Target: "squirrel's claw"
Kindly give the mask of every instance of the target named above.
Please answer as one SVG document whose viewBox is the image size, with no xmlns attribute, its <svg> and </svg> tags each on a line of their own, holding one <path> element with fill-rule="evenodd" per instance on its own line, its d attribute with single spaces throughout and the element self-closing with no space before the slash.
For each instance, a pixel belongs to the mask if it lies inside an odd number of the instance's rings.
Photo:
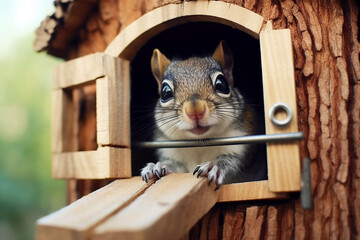
<svg viewBox="0 0 360 240">
<path fill-rule="evenodd" d="M 148 183 L 149 180 L 155 178 L 155 177 L 160 178 L 164 176 L 169 173 L 168 167 L 160 162 L 159 162 L 155 164 L 153 163 L 148 163 L 141 171 L 142 180 Z"/>
<path fill-rule="evenodd" d="M 214 181 L 216 185 L 215 191 L 217 191 L 221 186 L 224 182 L 224 173 L 217 165 L 212 163 L 213 162 L 208 162 L 201 165 L 198 165 L 195 169 L 193 173 L 194 176 L 197 172 L 197 177 L 201 177 L 200 176 L 209 178 L 208 179 L 208 183 L 209 185 Z"/>
<path fill-rule="evenodd" d="M 199 168 L 200 170 L 201 165 L 198 165 L 193 172 L 193 175 L 197 174 L 195 173 L 198 172 Z"/>
</svg>

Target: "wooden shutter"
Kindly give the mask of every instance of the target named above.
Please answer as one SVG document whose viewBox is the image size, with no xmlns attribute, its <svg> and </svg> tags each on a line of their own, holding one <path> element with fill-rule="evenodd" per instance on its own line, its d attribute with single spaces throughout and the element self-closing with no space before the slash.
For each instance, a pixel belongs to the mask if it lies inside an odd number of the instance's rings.
<svg viewBox="0 0 360 240">
<path fill-rule="evenodd" d="M 120 178 L 131 177 L 131 168 L 129 115 L 130 102 L 129 61 L 99 53 L 90 55 L 66 62 L 54 68 L 53 75 L 53 121 L 52 125 L 53 133 L 52 143 L 53 161 L 52 172 L 54 178 L 96 179 L 105 178 Z M 69 90 L 91 83 L 96 83 L 96 117 L 97 121 L 96 126 L 98 148 L 93 151 L 83 151 L 73 152 L 69 146 L 75 141 L 72 128 L 70 122 L 74 114 L 74 108 Z"/>
<path fill-rule="evenodd" d="M 260 33 L 260 40 L 263 82 L 264 104 L 266 128 L 266 134 L 285 133 L 298 131 L 295 85 L 294 67 L 292 49 L 290 29 L 284 29 L 282 30 L 265 30 Z M 270 191 L 277 192 L 296 191 L 300 191 L 300 156 L 298 142 L 288 143 L 267 143 L 267 150 L 268 174 L 269 187 Z M 272 107 L 279 103 L 289 106 L 293 116 L 288 125 L 279 127 L 272 123 L 269 114 Z"/>
</svg>

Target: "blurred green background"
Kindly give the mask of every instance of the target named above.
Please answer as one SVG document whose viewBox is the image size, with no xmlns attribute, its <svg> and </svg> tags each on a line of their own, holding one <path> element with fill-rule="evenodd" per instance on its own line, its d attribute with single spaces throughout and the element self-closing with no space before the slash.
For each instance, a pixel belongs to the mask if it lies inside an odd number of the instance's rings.
<svg viewBox="0 0 360 240">
<path fill-rule="evenodd" d="M 14 0 L 10 1 L 3 1 L 0 10 L 0 135 L 0 239 L 4 240 L 19 239 L 35 239 L 35 224 L 37 219 L 65 206 L 65 180 L 52 180 L 51 175 L 51 70 L 54 65 L 60 64 L 61 60 L 53 58 L 43 53 L 36 53 L 33 49 L 33 44 L 35 37 L 35 30 L 46 16 L 54 12 L 53 0 Z"/>
</svg>

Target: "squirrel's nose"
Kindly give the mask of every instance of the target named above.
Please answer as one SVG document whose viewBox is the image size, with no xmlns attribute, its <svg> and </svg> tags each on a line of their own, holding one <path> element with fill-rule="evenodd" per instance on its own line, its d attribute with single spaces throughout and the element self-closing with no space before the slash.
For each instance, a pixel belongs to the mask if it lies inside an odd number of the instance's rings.
<svg viewBox="0 0 360 240">
<path fill-rule="evenodd" d="M 199 120 L 203 118 L 206 112 L 206 102 L 203 100 L 199 100 L 195 101 L 190 101 L 185 103 L 184 106 L 185 112 L 188 117 L 192 120 Z"/>
</svg>

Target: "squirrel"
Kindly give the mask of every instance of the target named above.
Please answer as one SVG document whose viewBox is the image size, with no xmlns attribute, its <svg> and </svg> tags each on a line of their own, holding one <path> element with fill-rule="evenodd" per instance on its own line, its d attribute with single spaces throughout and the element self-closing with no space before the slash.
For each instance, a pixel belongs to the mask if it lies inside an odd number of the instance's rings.
<svg viewBox="0 0 360 240">
<path fill-rule="evenodd" d="M 244 98 L 234 86 L 233 69 L 233 54 L 223 39 L 218 45 L 212 55 L 204 57 L 191 57 L 184 60 L 175 59 L 169 60 L 159 49 L 154 49 L 151 61 L 151 70 L 158 84 L 158 90 L 160 98 L 155 107 L 154 114 L 155 121 L 157 126 L 154 135 L 154 140 L 174 140 L 195 139 L 200 141 L 207 138 L 229 137 L 249 135 L 256 133 L 255 119 L 256 117 L 251 107 L 247 105 Z M 217 189 L 224 184 L 265 179 L 266 175 L 266 165 L 262 167 L 263 162 L 251 157 L 251 153 L 255 151 L 255 145 L 244 144 L 238 145 L 184 148 L 165 148 L 157 150 L 158 163 L 148 163 L 141 171 L 142 179 L 147 182 L 153 178 L 160 178 L 172 172 L 192 172 L 199 177 L 207 177 L 209 182 L 215 181 Z"/>
</svg>

